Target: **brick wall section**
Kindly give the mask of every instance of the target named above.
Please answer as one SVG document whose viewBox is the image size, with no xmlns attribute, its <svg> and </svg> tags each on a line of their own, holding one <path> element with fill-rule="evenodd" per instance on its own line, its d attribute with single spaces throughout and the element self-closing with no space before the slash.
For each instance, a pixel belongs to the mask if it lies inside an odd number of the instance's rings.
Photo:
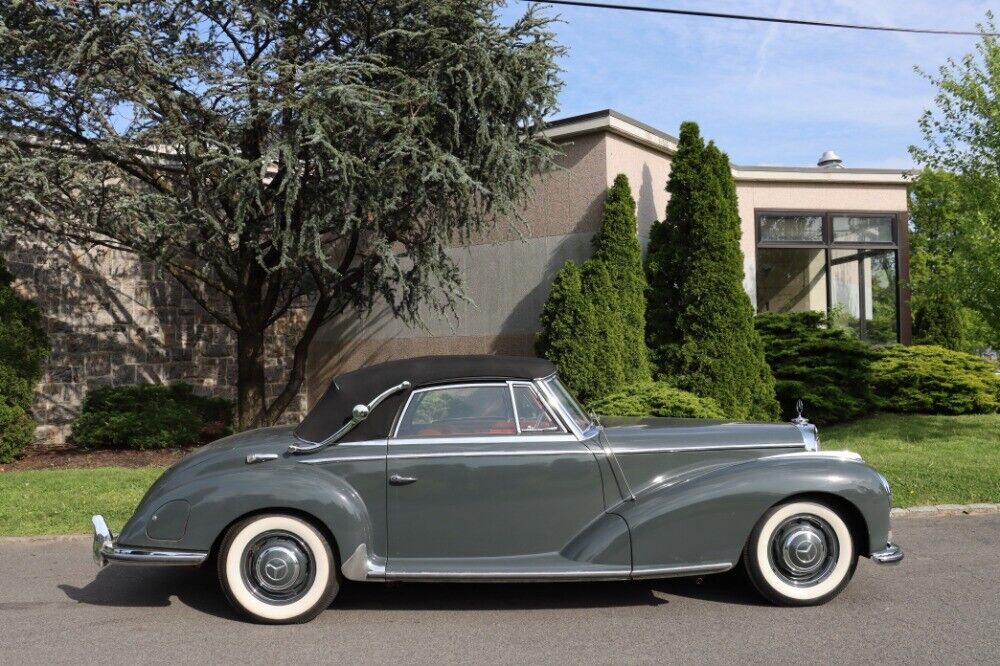
<svg viewBox="0 0 1000 666">
<path fill-rule="evenodd" d="M 62 445 L 69 435 L 69 425 L 88 389 L 105 385 L 187 382 L 197 387 L 199 393 L 235 400 L 236 360 L 233 333 L 210 317 L 175 280 L 151 263 L 138 260 L 134 255 L 102 248 L 84 249 L 21 238 L 0 243 L 0 247 L 18 292 L 37 303 L 43 314 L 53 350 L 37 390 L 32 412 L 40 425 L 37 432 L 38 447 Z M 303 324 L 306 312 L 296 309 L 273 328 L 268 339 L 266 374 L 270 396 L 279 391 L 292 355 L 289 340 L 295 340 L 294 328 Z M 305 412 L 305 389 L 282 420 L 295 423 Z"/>
</svg>

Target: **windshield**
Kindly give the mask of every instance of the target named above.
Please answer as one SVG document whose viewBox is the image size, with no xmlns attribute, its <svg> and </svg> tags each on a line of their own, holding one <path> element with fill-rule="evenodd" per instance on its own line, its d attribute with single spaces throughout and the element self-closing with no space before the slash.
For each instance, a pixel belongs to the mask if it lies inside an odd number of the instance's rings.
<svg viewBox="0 0 1000 666">
<path fill-rule="evenodd" d="M 565 412 L 576 424 L 581 431 L 585 430 L 591 426 L 592 422 L 590 418 L 576 400 L 562 384 L 557 377 L 553 377 L 546 381 L 546 384 L 561 404 Z"/>
</svg>

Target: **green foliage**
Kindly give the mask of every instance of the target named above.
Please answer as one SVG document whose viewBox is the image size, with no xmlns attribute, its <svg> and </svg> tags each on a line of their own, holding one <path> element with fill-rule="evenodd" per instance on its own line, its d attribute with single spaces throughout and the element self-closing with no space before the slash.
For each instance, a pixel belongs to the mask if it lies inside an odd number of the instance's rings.
<svg viewBox="0 0 1000 666">
<path fill-rule="evenodd" d="M 505 25 L 494 0 L 443 0 L 303 2 L 168 0 L 141 2 L 0 2 L 0 221 L 15 233 L 43 233 L 53 239 L 123 249 L 157 263 L 217 320 L 236 333 L 238 418 L 242 428 L 274 422 L 300 391 L 313 335 L 330 319 L 346 311 L 361 314 L 386 301 L 394 315 L 411 322 L 429 310 L 449 311 L 463 297 L 461 274 L 447 246 L 490 232 L 499 221 L 516 220 L 536 174 L 550 166 L 557 149 L 544 133 L 560 87 L 552 20 L 534 8 Z M 269 404 L 265 399 L 264 340 L 269 329 L 295 304 L 308 304 L 309 320 L 289 344 L 295 355 L 284 387 Z"/>
<path fill-rule="evenodd" d="M 559 272 L 554 281 L 540 318 L 541 329 L 536 340 L 535 349 L 537 354 L 553 362 L 558 369 L 561 379 L 572 393 L 585 402 L 595 396 L 595 368 L 597 360 L 590 342 L 590 331 L 595 330 L 595 316 L 593 307 L 583 294 L 581 269 L 573 262 L 569 260 Z"/>
<path fill-rule="evenodd" d="M 939 236 L 941 248 L 954 248 L 955 252 L 947 261 L 956 265 L 954 279 L 960 286 L 960 297 L 964 305 L 979 311 L 992 330 L 1000 332 L 1000 149 L 1000 42 L 992 13 L 979 27 L 982 36 L 974 52 L 960 58 L 950 59 L 934 73 L 922 73 L 937 90 L 933 109 L 926 111 L 919 120 L 924 146 L 911 146 L 910 151 L 916 162 L 936 171 L 951 174 L 921 175 L 915 187 L 932 185 L 931 210 L 943 211 L 944 215 L 921 220 L 921 210 L 916 215 L 918 227 L 927 222 L 958 230 L 957 234 Z M 915 300 L 922 297 L 914 287 Z M 916 279 L 921 278 L 919 264 Z"/>
<path fill-rule="evenodd" d="M 35 424 L 30 415 L 34 386 L 42 376 L 43 364 L 49 353 L 49 344 L 40 312 L 34 304 L 16 294 L 11 286 L 12 277 L 0 257 L 0 463 L 11 462 L 32 443 L 35 429 Z"/>
<path fill-rule="evenodd" d="M 230 429 L 232 405 L 225 400 L 194 395 L 191 385 L 176 384 L 172 385 L 135 385 L 97 388 L 89 392 L 84 400 L 80 414 L 72 424 L 73 441 L 80 446 L 97 448 L 156 449 L 190 445 L 228 433 Z"/>
<path fill-rule="evenodd" d="M 603 212 L 601 231 L 595 238 L 595 259 L 603 263 L 607 270 L 615 296 L 613 300 L 614 317 L 622 323 L 624 378 L 626 382 L 648 381 L 650 377 L 650 368 L 645 340 L 646 330 L 646 280 L 642 264 L 641 248 L 637 234 L 637 221 L 634 202 L 627 177 L 619 173 L 608 192 Z"/>
<path fill-rule="evenodd" d="M 590 408 L 600 415 L 609 416 L 645 416 L 721 419 L 726 416 L 716 401 L 710 398 L 703 398 L 671 386 L 667 383 L 650 381 L 631 384 L 618 391 L 591 403 Z"/>
<path fill-rule="evenodd" d="M 753 309 L 743 285 L 743 258 L 740 248 L 741 229 L 735 187 L 728 158 L 712 142 L 706 146 L 695 123 L 683 123 L 667 189 L 670 195 L 665 222 L 655 224 L 651 233 L 647 272 L 648 284 L 647 335 L 658 371 L 681 388 L 716 400 L 729 417 L 767 420 L 777 417 L 778 411 L 773 377 L 765 359 L 763 345 L 753 325 Z"/>
<path fill-rule="evenodd" d="M 594 361 L 591 386 L 586 396 L 580 398 L 586 403 L 620 389 L 625 383 L 625 324 L 620 317 L 618 294 L 603 261 L 591 259 L 584 262 L 581 271 L 582 292 L 593 313 L 590 326 L 576 332 L 582 343 L 588 347 L 588 354 Z"/>
<path fill-rule="evenodd" d="M 911 184 L 909 196 L 910 239 L 911 249 L 910 269 L 912 300 L 914 315 L 914 339 L 921 344 L 937 345 L 956 350 L 963 349 L 962 305 L 960 296 L 962 292 L 964 229 L 969 223 L 959 178 L 947 172 L 925 169 Z"/>
<path fill-rule="evenodd" d="M 878 408 L 891 412 L 937 414 L 960 414 L 993 413 L 1000 409 L 1000 377 L 996 363 L 966 353 L 953 351 L 937 346 L 896 346 L 879 351 L 880 356 L 872 365 L 872 383 Z"/>
<path fill-rule="evenodd" d="M 871 346 L 852 337 L 845 330 L 831 328 L 822 312 L 766 313 L 757 316 L 756 327 L 763 341 L 767 361 L 775 376 L 777 397 L 785 420 L 796 416 L 795 405 L 800 398 L 804 404 L 804 415 L 816 424 L 823 425 L 856 419 L 872 411 L 874 398 L 871 392 L 871 364 L 878 355 Z"/>
<path fill-rule="evenodd" d="M 0 463 L 9 463 L 14 461 L 24 449 L 31 445 L 36 425 L 22 406 L 0 402 Z"/>
</svg>

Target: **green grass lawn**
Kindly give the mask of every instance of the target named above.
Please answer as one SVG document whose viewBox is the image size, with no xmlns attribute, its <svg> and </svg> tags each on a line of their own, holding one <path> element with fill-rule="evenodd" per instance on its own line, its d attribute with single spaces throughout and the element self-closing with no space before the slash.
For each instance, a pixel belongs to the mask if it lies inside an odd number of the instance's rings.
<svg viewBox="0 0 1000 666">
<path fill-rule="evenodd" d="M 821 445 L 824 450 L 848 449 L 861 454 L 868 463 L 886 475 L 892 485 L 894 506 L 903 507 L 948 503 L 961 504 L 987 502 L 1000 503 L 1000 415 L 934 416 L 885 414 L 864 419 L 850 424 L 826 427 L 820 430 Z"/>
<path fill-rule="evenodd" d="M 117 533 L 131 514 L 147 489 L 163 470 L 157 466 L 135 469 L 111 468 L 22 471 L 0 473 L 0 536 L 27 536 L 51 534 L 83 533 L 91 531 L 90 517 L 97 512 L 105 516 L 111 529 Z"/>
<path fill-rule="evenodd" d="M 826 450 L 849 449 L 862 454 L 868 463 L 887 475 L 893 487 L 895 505 L 903 507 L 932 504 L 953 503 L 1000 502 L 1000 415 L 968 416 L 925 416 L 879 415 L 850 424 L 821 428 L 822 447 Z M 89 532 L 91 514 L 102 513 L 115 533 L 120 529 L 148 487 L 163 470 L 157 466 L 138 469 L 113 468 L 6 472 L 0 474 L 0 536 L 23 536 Z"/>
</svg>

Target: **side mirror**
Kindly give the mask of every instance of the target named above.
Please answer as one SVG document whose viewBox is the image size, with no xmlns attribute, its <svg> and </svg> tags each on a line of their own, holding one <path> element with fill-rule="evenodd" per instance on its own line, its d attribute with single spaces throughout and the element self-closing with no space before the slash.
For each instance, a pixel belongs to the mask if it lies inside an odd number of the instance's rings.
<svg viewBox="0 0 1000 666">
<path fill-rule="evenodd" d="M 359 423 L 365 420 L 369 415 L 370 411 L 368 406 L 364 404 L 358 404 L 353 407 L 352 414 L 352 421 L 355 423 Z"/>
</svg>

